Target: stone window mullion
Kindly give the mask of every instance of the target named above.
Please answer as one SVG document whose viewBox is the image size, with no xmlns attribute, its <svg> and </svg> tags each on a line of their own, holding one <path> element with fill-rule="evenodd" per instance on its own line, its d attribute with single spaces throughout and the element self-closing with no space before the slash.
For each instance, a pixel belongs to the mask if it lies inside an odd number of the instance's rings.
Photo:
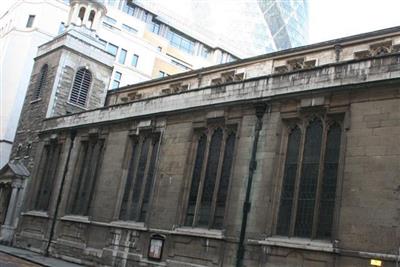
<svg viewBox="0 0 400 267">
<path fill-rule="evenodd" d="M 90 161 L 93 150 L 94 144 L 89 140 L 88 140 L 85 148 L 84 154 L 80 168 L 79 173 L 78 182 L 76 186 L 76 190 L 75 197 L 73 201 L 72 213 L 77 214 L 81 214 L 83 202 L 82 204 L 82 196 L 84 189 L 84 185 L 91 162 L 87 163 L 88 159 Z"/>
<path fill-rule="evenodd" d="M 87 183 L 87 187 L 88 193 L 86 193 L 85 198 L 85 206 L 84 215 L 88 215 L 89 213 L 91 203 L 93 198 L 96 181 L 97 173 L 99 168 L 99 164 L 101 159 L 101 155 L 104 145 L 104 141 L 102 140 L 97 140 L 93 153 L 91 167 Z"/>
<path fill-rule="evenodd" d="M 37 178 L 40 179 L 39 183 L 37 184 L 36 195 L 35 203 L 33 208 L 35 209 L 39 209 L 40 211 L 41 205 L 41 198 L 43 187 L 44 182 L 45 180 L 49 162 L 50 155 L 49 154 L 51 153 L 51 149 L 50 145 L 44 145 L 44 150 L 41 157 L 39 169 L 38 173 Z"/>
<path fill-rule="evenodd" d="M 126 220 L 132 220 L 133 199 L 134 187 L 136 183 L 137 177 L 138 166 L 139 164 L 141 152 L 143 148 L 144 141 L 144 137 L 140 137 L 138 142 L 137 147 L 136 157 L 132 163 L 133 165 L 134 163 L 131 176 L 128 177 L 128 179 L 131 179 L 131 186 L 129 192 L 126 215 Z"/>
<path fill-rule="evenodd" d="M 193 223 L 192 225 L 193 227 L 197 226 L 198 221 L 199 217 L 199 212 L 201 205 L 202 191 L 203 191 L 205 176 L 206 172 L 206 168 L 208 164 L 209 151 L 210 147 L 211 139 L 213 131 L 208 131 L 207 135 L 207 139 L 205 151 L 203 158 L 202 166 L 201 171 L 200 180 L 197 193 L 196 204 L 194 214 Z"/>
<path fill-rule="evenodd" d="M 212 228 L 219 229 L 223 228 L 224 224 L 224 219 L 226 215 L 226 203 L 229 189 L 231 172 L 232 172 L 233 161 L 235 148 L 236 138 L 236 130 L 231 132 L 227 132 L 225 141 L 225 145 L 224 152 L 221 156 L 223 157 L 222 164 L 221 169 L 222 167 L 221 173 L 215 206 L 216 206 L 214 214 L 212 220 L 213 221 Z"/>
<path fill-rule="evenodd" d="M 140 212 L 140 200 L 142 193 L 143 185 L 146 178 L 145 176 L 147 167 L 148 155 L 151 148 L 151 140 L 149 136 L 142 137 L 143 138 L 141 151 L 139 155 L 139 161 L 137 167 L 136 176 L 135 181 L 133 185 L 133 189 L 132 197 L 130 219 L 137 222 Z"/>
<path fill-rule="evenodd" d="M 302 168 L 299 185 L 299 191 L 297 201 L 297 210 L 294 234 L 300 237 L 311 237 L 312 229 L 313 217 L 316 199 L 316 193 L 318 181 L 318 173 L 320 165 L 320 156 L 322 144 L 323 128 L 322 120 L 320 118 L 316 117 L 309 122 L 305 134 L 305 139 L 302 162 Z"/>
<path fill-rule="evenodd" d="M 130 213 L 131 204 L 132 200 L 132 187 L 134 183 L 134 179 L 136 172 L 137 162 L 138 156 L 140 152 L 140 139 L 135 137 L 130 137 L 130 149 L 128 166 L 128 170 L 124 187 L 125 187 L 124 193 L 122 201 L 120 210 L 119 219 L 128 220 Z"/>
<path fill-rule="evenodd" d="M 53 144 L 53 148 L 54 146 L 51 157 L 52 159 L 49 169 L 49 174 L 46 178 L 45 187 L 47 189 L 47 193 L 45 198 L 43 198 L 43 206 L 45 210 L 47 210 L 49 206 L 51 198 L 51 195 L 58 168 L 58 163 L 61 151 L 61 144 L 55 143 Z"/>
<path fill-rule="evenodd" d="M 221 180 L 222 168 L 224 157 L 226 144 L 227 138 L 226 130 L 223 130 L 223 134 L 221 147 L 219 155 L 218 165 L 215 184 L 214 189 L 211 207 L 209 222 L 208 228 L 211 228 L 213 224 L 215 212 L 217 196 L 218 195 L 220 180 Z"/>
<path fill-rule="evenodd" d="M 198 193 L 200 180 L 201 180 L 201 175 L 203 166 L 203 162 L 205 158 L 207 143 L 207 136 L 204 132 L 199 134 L 195 134 L 193 138 L 193 144 L 195 144 L 193 149 L 194 153 L 194 162 L 192 167 L 190 171 L 191 176 L 191 180 L 188 189 L 189 193 L 187 197 L 187 204 L 185 210 L 186 211 L 183 223 L 188 226 L 193 226 L 194 219 Z"/>
<path fill-rule="evenodd" d="M 148 160 L 150 162 L 148 163 L 149 167 L 148 171 L 146 174 L 147 180 L 146 178 L 146 182 L 144 185 L 144 192 L 142 198 L 141 197 L 142 202 L 140 208 L 139 220 L 145 222 L 148 214 L 150 202 L 150 198 L 151 192 L 153 188 L 155 172 L 157 158 L 160 140 L 160 135 L 155 135 L 157 136 L 153 136 L 152 143 L 151 153 Z"/>
<path fill-rule="evenodd" d="M 138 221 L 140 220 L 140 215 L 142 210 L 143 200 L 146 184 L 148 179 L 148 175 L 150 164 L 151 155 L 153 151 L 153 147 L 154 145 L 151 136 L 148 136 L 149 140 L 150 138 L 150 143 L 145 160 L 145 169 L 143 174 L 141 187 L 140 190 L 140 195 L 138 199 L 138 207 L 135 216 L 135 220 Z"/>
<path fill-rule="evenodd" d="M 306 127 L 303 123 L 303 128 L 300 128 L 301 135 L 298 158 L 296 175 L 294 189 L 293 201 L 291 213 L 291 218 L 289 232 L 289 236 L 293 236 L 294 234 L 295 225 L 297 213 L 298 200 L 299 194 L 300 180 L 302 171 L 303 155 L 305 143 Z"/>
<path fill-rule="evenodd" d="M 321 149 L 319 163 L 319 167 L 317 183 L 317 188 L 315 200 L 314 211 L 312 229 L 312 233 L 311 238 L 315 238 L 317 229 L 318 221 L 318 217 L 320 205 L 320 198 L 322 187 L 322 181 L 324 170 L 325 152 L 326 148 L 327 132 L 327 127 L 323 120 L 323 132 L 321 144 Z"/>
</svg>

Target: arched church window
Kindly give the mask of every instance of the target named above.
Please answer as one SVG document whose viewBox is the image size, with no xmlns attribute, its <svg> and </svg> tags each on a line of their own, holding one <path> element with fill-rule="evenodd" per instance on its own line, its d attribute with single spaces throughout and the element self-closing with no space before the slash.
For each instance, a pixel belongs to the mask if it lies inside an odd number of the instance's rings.
<svg viewBox="0 0 400 267">
<path fill-rule="evenodd" d="M 31 100 L 35 100 L 40 98 L 41 94 L 46 82 L 48 70 L 48 65 L 46 64 L 44 64 L 41 69 L 37 81 L 35 90 L 33 94 L 33 99 Z"/>
<path fill-rule="evenodd" d="M 233 160 L 236 137 L 236 125 L 232 125 L 223 127 L 209 128 L 196 133 L 195 140 L 197 147 L 194 152 L 195 158 L 193 163 L 192 176 L 187 205 L 186 210 L 186 216 L 184 222 L 185 226 L 206 228 L 211 229 L 223 229 L 224 225 L 224 217 L 226 209 L 226 204 Z"/>
<path fill-rule="evenodd" d="M 81 7 L 79 11 L 78 17 L 80 18 L 81 22 L 83 22 L 84 17 L 86 10 L 86 8 L 85 7 Z"/>
<path fill-rule="evenodd" d="M 92 28 L 94 19 L 96 14 L 97 13 L 93 10 L 92 10 L 89 15 L 88 21 L 90 22 L 90 28 Z"/>
<path fill-rule="evenodd" d="M 87 99 L 92 79 L 92 75 L 90 71 L 85 68 L 80 68 L 76 73 L 72 88 L 69 101 L 72 103 L 82 106 L 86 106 Z"/>
</svg>

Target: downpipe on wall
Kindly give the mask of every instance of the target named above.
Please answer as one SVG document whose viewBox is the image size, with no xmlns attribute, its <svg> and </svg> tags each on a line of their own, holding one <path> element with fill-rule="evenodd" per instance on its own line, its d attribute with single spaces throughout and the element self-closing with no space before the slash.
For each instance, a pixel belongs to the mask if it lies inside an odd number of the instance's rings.
<svg viewBox="0 0 400 267">
<path fill-rule="evenodd" d="M 70 158 L 71 153 L 73 148 L 74 142 L 76 136 L 76 132 L 77 131 L 73 130 L 70 133 L 70 145 L 68 151 L 67 157 L 61 181 L 61 184 L 58 192 L 55 210 L 53 216 L 49 218 L 51 218 L 51 225 L 49 237 L 44 253 L 45 257 L 49 255 L 49 251 L 54 234 L 55 227 L 58 215 L 60 203 L 61 203 L 63 190 L 65 182 L 65 180 L 68 169 Z"/>
<path fill-rule="evenodd" d="M 246 233 L 248 214 L 250 210 L 251 204 L 250 200 L 251 190 L 254 173 L 257 167 L 257 163 L 256 158 L 258 144 L 260 132 L 262 128 L 263 122 L 263 117 L 265 113 L 267 107 L 267 103 L 260 103 L 255 105 L 256 113 L 256 123 L 254 132 L 254 136 L 251 153 L 251 157 L 249 165 L 249 173 L 247 181 L 245 200 L 243 204 L 243 210 L 239 242 L 236 257 L 236 267 L 240 267 L 243 265 L 243 261 L 245 250 L 245 246 L 244 241 Z"/>
</svg>

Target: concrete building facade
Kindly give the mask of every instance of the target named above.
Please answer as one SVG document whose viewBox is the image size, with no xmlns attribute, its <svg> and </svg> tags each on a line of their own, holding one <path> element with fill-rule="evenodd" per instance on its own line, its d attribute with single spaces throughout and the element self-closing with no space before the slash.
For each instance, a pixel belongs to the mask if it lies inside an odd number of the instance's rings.
<svg viewBox="0 0 400 267">
<path fill-rule="evenodd" d="M 35 153 L 22 160 L 18 156 L 18 147 L 14 146 L 12 154 L 13 164 L 29 165 L 27 196 L 13 241 L 16 246 L 41 252 L 89 266 L 249 266 L 368 266 L 371 260 L 381 261 L 384 266 L 396 267 L 400 260 L 399 174 L 400 170 L 400 27 L 388 29 L 269 54 L 179 74 L 118 89 L 96 96 L 104 101 L 104 106 L 76 113 L 47 118 L 43 114 L 32 112 L 34 105 L 29 101 L 36 87 L 29 87 L 17 138 L 21 142 L 36 137 Z M 33 75 L 40 70 L 41 60 L 60 60 L 56 49 L 37 58 Z M 71 97 L 74 86 L 62 86 L 56 89 Z M 36 132 L 30 131 L 34 118 L 42 122 Z M 16 177 L 21 174 L 11 166 L 7 170 Z M 109 71 L 108 67 L 96 62 L 100 70 Z M 66 100 L 57 99 L 61 105 Z"/>
</svg>

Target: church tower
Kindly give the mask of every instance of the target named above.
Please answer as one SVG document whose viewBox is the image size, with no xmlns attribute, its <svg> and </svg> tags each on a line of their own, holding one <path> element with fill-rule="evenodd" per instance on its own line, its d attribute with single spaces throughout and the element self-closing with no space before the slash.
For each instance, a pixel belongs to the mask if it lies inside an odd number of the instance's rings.
<svg viewBox="0 0 400 267">
<path fill-rule="evenodd" d="M 0 171 L 0 180 L 5 179 L 4 183 L 0 182 L 0 192 L 4 186 L 4 193 L 0 199 L 0 216 L 2 227 L 0 240 L 7 243 L 12 239 L 13 231 L 17 224 L 17 220 L 26 188 L 31 176 L 31 172 L 35 164 L 35 160 L 39 135 L 43 125 L 43 121 L 47 118 L 85 111 L 103 106 L 106 96 L 108 86 L 112 72 L 114 57 L 104 50 L 104 45 L 97 39 L 96 30 L 106 12 L 104 5 L 94 0 L 71 0 L 68 21 L 65 32 L 57 36 L 52 40 L 40 46 L 35 59 L 30 81 L 24 102 L 9 163 Z M 49 142 L 58 142 L 56 136 Z"/>
</svg>

